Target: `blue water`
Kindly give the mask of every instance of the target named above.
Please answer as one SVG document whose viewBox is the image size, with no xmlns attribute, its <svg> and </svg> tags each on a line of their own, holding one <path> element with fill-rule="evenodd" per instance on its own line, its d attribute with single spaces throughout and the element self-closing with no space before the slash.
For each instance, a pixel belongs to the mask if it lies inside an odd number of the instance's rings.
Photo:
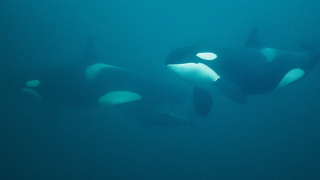
<svg viewBox="0 0 320 180">
<path fill-rule="evenodd" d="M 225 97 L 217 95 L 214 99 L 213 109 L 209 117 L 201 119 L 205 128 L 203 134 L 189 127 L 160 127 L 146 128 L 138 121 L 128 118 L 120 112 L 91 108 L 72 108 L 59 106 L 57 111 L 58 122 L 54 125 L 48 123 L 42 111 L 41 104 L 21 95 L 16 95 L 1 89 L 0 100 L 0 179 L 140 179 L 280 179 L 320 179 L 320 93 L 320 69 L 318 65 L 306 78 L 287 88 L 268 94 L 248 97 L 248 105 L 238 105 Z M 299 40 L 320 40 L 320 1 L 312 0 L 268 0 L 219 1 L 199 0 L 164 0 L 160 1 L 138 0 L 81 1 L 77 0 L 51 1 L 47 0 L 37 1 L 8 0 L 0 2 L 0 79 L 3 83 L 9 78 L 23 73 L 24 69 L 35 67 L 49 67 L 77 61 L 81 58 L 86 40 L 90 35 L 95 37 L 98 56 L 102 62 L 135 70 L 165 81 L 176 84 L 187 89 L 192 88 L 175 78 L 165 67 L 164 60 L 168 52 L 175 48 L 196 43 L 210 43 L 226 47 L 238 47 L 243 45 L 250 30 L 255 27 L 259 28 L 262 41 L 274 48 L 295 51 L 302 51 L 297 42 Z"/>
</svg>

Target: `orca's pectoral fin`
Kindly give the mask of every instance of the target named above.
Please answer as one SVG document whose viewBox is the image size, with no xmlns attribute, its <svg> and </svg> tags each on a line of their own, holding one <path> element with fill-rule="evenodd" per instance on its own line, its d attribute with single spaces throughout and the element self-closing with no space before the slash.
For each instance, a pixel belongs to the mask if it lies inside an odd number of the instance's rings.
<svg viewBox="0 0 320 180">
<path fill-rule="evenodd" d="M 193 104 L 196 111 L 199 116 L 207 116 L 210 112 L 212 105 L 213 101 L 209 92 L 205 90 L 195 87 L 193 89 Z"/>
<path fill-rule="evenodd" d="M 240 87 L 236 84 L 227 80 L 220 78 L 215 82 L 215 85 L 219 87 L 226 95 L 228 97 L 232 100 L 238 103 L 242 104 L 246 104 L 247 101 L 245 95 Z"/>
</svg>

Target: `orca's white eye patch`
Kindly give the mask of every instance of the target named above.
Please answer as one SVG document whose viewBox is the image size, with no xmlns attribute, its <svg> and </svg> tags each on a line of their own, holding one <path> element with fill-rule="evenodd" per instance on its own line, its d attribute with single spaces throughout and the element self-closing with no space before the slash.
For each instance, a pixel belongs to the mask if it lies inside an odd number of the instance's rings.
<svg viewBox="0 0 320 180">
<path fill-rule="evenodd" d="M 196 56 L 204 60 L 213 60 L 217 58 L 217 55 L 211 52 L 203 52 L 201 53 L 197 53 L 197 55 Z"/>
<path fill-rule="evenodd" d="M 40 83 L 40 81 L 38 80 L 31 80 L 26 82 L 26 86 L 31 87 L 33 88 L 38 86 Z"/>
</svg>

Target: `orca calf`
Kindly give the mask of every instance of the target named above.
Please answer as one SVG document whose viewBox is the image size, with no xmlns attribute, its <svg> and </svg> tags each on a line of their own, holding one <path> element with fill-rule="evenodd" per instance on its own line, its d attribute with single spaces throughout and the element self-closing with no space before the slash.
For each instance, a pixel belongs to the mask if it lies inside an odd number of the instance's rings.
<svg viewBox="0 0 320 180">
<path fill-rule="evenodd" d="M 76 64 L 71 64 L 68 66 L 64 66 L 57 68 L 49 68 L 34 70 L 31 76 L 24 76 L 22 83 L 19 83 L 18 89 L 40 99 L 45 107 L 49 108 L 49 112 L 58 105 L 63 105 L 71 107 L 111 107 L 118 108 L 128 115 L 134 118 L 134 112 L 141 111 L 149 111 L 145 117 L 148 118 L 155 116 L 154 118 L 175 121 L 180 121 L 184 119 L 180 117 L 168 114 L 167 111 L 160 111 L 150 107 L 157 104 L 163 104 L 167 103 L 178 104 L 182 104 L 188 101 L 189 93 L 174 86 L 154 80 L 146 75 L 141 74 L 122 68 L 98 62 L 94 52 L 93 41 L 91 38 L 87 44 L 84 58 Z M 55 116 L 50 113 L 49 116 Z"/>
<path fill-rule="evenodd" d="M 194 86 L 193 93 L 193 103 L 197 113 L 201 116 L 205 116 L 209 114 L 212 105 L 211 92 L 221 91 L 229 98 L 241 104 L 246 104 L 246 95 L 261 94 L 285 87 L 301 79 L 314 68 L 320 57 L 320 48 L 308 49 L 303 52 L 291 52 L 274 49 L 264 46 L 258 36 L 258 29 L 254 28 L 250 33 L 244 47 L 236 48 L 218 48 L 211 46 L 193 46 L 185 47 L 173 50 L 169 53 L 165 61 L 167 67 L 181 78 Z"/>
</svg>

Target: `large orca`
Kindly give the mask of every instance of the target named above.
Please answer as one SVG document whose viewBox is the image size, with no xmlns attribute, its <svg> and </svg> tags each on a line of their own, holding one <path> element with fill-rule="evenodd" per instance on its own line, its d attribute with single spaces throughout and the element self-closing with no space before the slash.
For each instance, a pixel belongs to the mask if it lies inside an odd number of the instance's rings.
<svg viewBox="0 0 320 180">
<path fill-rule="evenodd" d="M 40 99 L 45 106 L 51 108 L 57 105 L 63 105 L 71 107 L 111 107 L 118 108 L 131 117 L 136 117 L 134 112 L 145 112 L 145 118 L 156 118 L 166 120 L 170 119 L 174 124 L 174 121 L 186 120 L 172 113 L 168 113 L 169 111 L 152 108 L 157 104 L 183 104 L 187 102 L 189 97 L 189 93 L 183 90 L 169 84 L 160 82 L 148 76 L 134 72 L 130 70 L 98 62 L 94 52 L 93 41 L 91 38 L 87 44 L 86 50 L 83 59 L 77 63 L 57 68 L 46 68 L 34 70 L 31 76 L 24 76 L 20 82 L 19 89 Z"/>
<path fill-rule="evenodd" d="M 258 36 L 258 29 L 254 28 L 250 33 L 244 47 L 236 48 L 218 48 L 211 46 L 193 46 L 185 47 L 173 50 L 169 53 L 165 61 L 168 68 L 180 77 L 194 86 L 193 99 L 194 106 L 199 115 L 204 116 L 208 115 L 211 109 L 212 101 L 210 93 L 217 90 L 223 93 L 231 99 L 242 104 L 246 104 L 246 95 L 261 94 L 285 87 L 301 79 L 314 68 L 320 57 L 320 48 L 309 49 L 303 52 L 291 52 L 274 49 L 264 46 Z"/>
</svg>

